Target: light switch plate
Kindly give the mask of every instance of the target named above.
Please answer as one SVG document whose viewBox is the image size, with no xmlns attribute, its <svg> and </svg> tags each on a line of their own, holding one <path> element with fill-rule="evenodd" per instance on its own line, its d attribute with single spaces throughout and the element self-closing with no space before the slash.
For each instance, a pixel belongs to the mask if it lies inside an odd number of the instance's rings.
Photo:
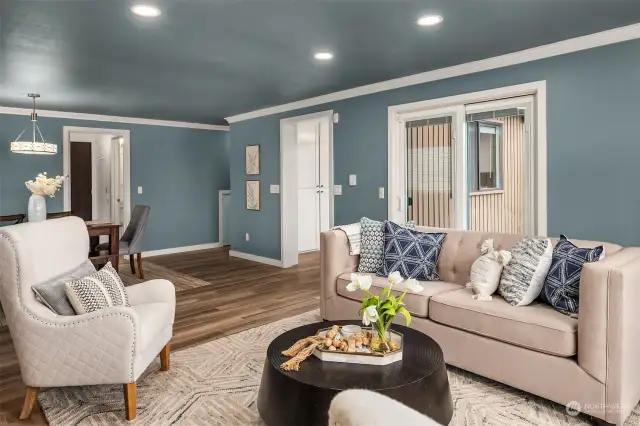
<svg viewBox="0 0 640 426">
<path fill-rule="evenodd" d="M 342 185 L 334 185 L 334 195 L 342 195 Z"/>
<path fill-rule="evenodd" d="M 272 185 L 274 184 L 270 185 L 270 193 L 275 194 L 279 194 L 280 190 L 279 185 Z"/>
<path fill-rule="evenodd" d="M 356 186 L 357 182 L 357 176 L 355 174 L 351 174 L 350 176 L 349 174 L 349 185 L 352 186 Z"/>
<path fill-rule="evenodd" d="M 380 199 L 384 199 L 385 197 L 385 188 L 383 187 L 379 187 L 379 197 Z"/>
<path fill-rule="evenodd" d="M 143 188 L 142 186 L 138 186 L 138 194 L 143 194 Z"/>
</svg>

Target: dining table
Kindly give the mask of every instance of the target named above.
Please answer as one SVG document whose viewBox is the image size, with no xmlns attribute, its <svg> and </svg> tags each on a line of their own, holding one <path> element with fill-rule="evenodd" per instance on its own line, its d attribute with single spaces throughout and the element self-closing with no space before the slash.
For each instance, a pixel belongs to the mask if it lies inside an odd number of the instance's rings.
<svg viewBox="0 0 640 426">
<path fill-rule="evenodd" d="M 92 248 L 96 246 L 93 242 L 99 239 L 99 237 L 104 235 L 109 237 L 109 253 L 104 255 L 97 252 L 90 252 L 89 258 L 94 264 L 98 265 L 103 264 L 107 261 L 111 261 L 113 267 L 118 271 L 119 261 L 119 239 L 120 225 L 112 222 L 99 220 L 92 220 L 90 221 L 85 221 L 90 238 L 92 241 L 91 246 Z"/>
</svg>

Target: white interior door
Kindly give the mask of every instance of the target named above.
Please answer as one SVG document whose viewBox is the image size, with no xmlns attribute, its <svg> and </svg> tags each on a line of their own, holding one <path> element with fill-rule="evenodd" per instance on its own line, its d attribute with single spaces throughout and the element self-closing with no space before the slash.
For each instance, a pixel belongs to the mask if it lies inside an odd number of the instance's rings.
<svg viewBox="0 0 640 426">
<path fill-rule="evenodd" d="M 111 198 L 110 206 L 111 210 L 111 221 L 122 225 L 123 220 L 122 213 L 124 202 L 124 194 L 122 193 L 123 185 L 122 179 L 123 175 L 122 170 L 121 147 L 121 137 L 111 138 Z"/>
<path fill-rule="evenodd" d="M 221 217 L 221 234 L 219 239 L 222 245 L 229 245 L 229 214 L 231 195 L 230 193 L 225 193 L 221 195 L 221 205 L 220 209 Z"/>
<path fill-rule="evenodd" d="M 299 252 L 319 250 L 320 218 L 320 166 L 319 127 L 317 122 L 304 122 L 297 125 L 297 133 L 298 211 L 298 248 Z"/>
<path fill-rule="evenodd" d="M 319 170 L 319 218 L 320 219 L 319 228 L 319 233 L 329 230 L 331 226 L 330 220 L 331 204 L 331 182 L 330 175 L 332 170 L 330 163 L 332 161 L 331 157 L 330 140 L 330 122 L 327 120 L 319 120 L 316 126 L 316 138 L 318 142 L 319 162 L 318 166 Z M 319 240 L 318 245 L 317 249 L 319 249 Z"/>
</svg>

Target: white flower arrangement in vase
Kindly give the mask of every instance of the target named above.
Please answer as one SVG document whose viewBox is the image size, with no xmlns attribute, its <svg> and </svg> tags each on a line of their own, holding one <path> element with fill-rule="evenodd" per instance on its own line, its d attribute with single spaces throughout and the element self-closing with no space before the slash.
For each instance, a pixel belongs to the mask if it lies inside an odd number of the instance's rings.
<svg viewBox="0 0 640 426">
<path fill-rule="evenodd" d="M 404 316 L 408 327 L 411 322 L 411 316 L 409 312 L 405 307 L 403 300 L 408 290 L 415 293 L 420 293 L 423 289 L 416 279 L 411 278 L 405 281 L 404 290 L 399 298 L 391 294 L 393 287 L 398 285 L 404 281 L 404 280 L 398 271 L 389 274 L 388 278 L 389 286 L 382 290 L 379 296 L 371 293 L 370 291 L 372 280 L 371 276 L 352 273 L 350 277 L 351 281 L 345 288 L 351 292 L 358 290 L 362 290 L 365 294 L 362 303 L 361 314 L 363 319 L 362 321 L 365 326 L 372 325 L 376 338 L 371 345 L 374 351 L 388 352 L 391 350 L 390 337 L 388 332 L 392 322 L 396 315 L 400 314 Z"/>
<path fill-rule="evenodd" d="M 62 186 L 64 177 L 58 175 L 54 178 L 47 177 L 46 172 L 37 175 L 36 179 L 25 182 L 25 186 L 30 190 L 32 194 L 29 200 L 28 207 L 28 218 L 29 222 L 38 222 L 46 219 L 46 202 L 44 197 L 47 196 L 54 199 L 56 193 Z"/>
</svg>

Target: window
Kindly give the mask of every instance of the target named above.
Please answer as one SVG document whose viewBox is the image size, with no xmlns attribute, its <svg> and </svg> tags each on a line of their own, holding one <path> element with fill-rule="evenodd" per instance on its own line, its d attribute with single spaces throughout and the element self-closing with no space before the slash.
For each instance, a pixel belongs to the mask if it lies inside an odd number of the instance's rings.
<svg viewBox="0 0 640 426">
<path fill-rule="evenodd" d="M 497 121 L 467 121 L 468 152 L 469 156 L 469 192 L 477 192 L 491 190 L 502 190 L 502 123 Z"/>
<path fill-rule="evenodd" d="M 490 124 L 483 122 L 479 122 L 479 128 L 477 145 L 478 153 L 478 190 L 486 190 L 501 189 L 500 175 L 501 163 L 500 146 L 501 128 L 501 124 Z"/>
</svg>

